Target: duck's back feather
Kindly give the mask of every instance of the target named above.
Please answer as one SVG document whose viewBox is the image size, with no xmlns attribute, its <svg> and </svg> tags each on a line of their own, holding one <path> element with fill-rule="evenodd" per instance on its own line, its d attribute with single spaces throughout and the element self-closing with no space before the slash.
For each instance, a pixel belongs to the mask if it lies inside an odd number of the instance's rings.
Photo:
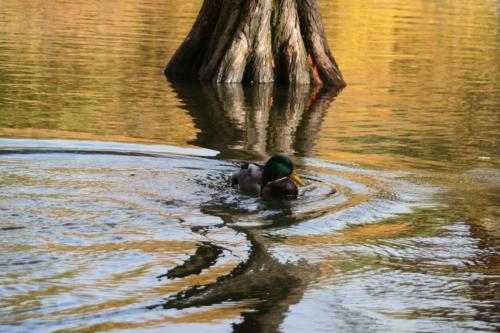
<svg viewBox="0 0 500 333">
<path fill-rule="evenodd" d="M 263 175 L 263 166 L 256 164 L 245 164 L 241 166 L 241 170 L 233 174 L 231 178 L 231 183 L 233 187 L 239 186 L 240 192 L 244 194 L 251 195 L 259 195 L 261 191 L 261 187 Z"/>
</svg>

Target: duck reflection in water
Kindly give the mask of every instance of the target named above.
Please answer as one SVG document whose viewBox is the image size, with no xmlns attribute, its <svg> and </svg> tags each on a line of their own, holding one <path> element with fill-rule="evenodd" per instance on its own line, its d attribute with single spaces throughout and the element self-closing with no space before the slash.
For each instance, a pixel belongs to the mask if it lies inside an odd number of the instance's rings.
<svg viewBox="0 0 500 333">
<path fill-rule="evenodd" d="M 221 158 L 246 161 L 255 160 L 263 161 L 272 153 L 305 156 L 309 155 L 314 145 L 315 136 L 319 131 L 325 113 L 338 91 L 298 85 L 281 90 L 270 85 L 259 85 L 245 88 L 240 85 L 220 86 L 209 86 L 175 85 L 175 90 L 194 120 L 196 126 L 200 131 L 193 143 L 200 146 L 219 149 Z M 249 256 L 233 269 L 230 274 L 219 277 L 216 282 L 202 286 L 193 286 L 169 297 L 163 302 L 150 308 L 182 309 L 220 304 L 229 301 L 236 302 L 248 300 L 258 301 L 253 309 L 242 313 L 242 321 L 233 325 L 233 332 L 277 332 L 291 306 L 300 301 L 307 287 L 318 275 L 318 268 L 304 261 L 293 263 L 280 261 L 272 255 L 270 249 L 271 243 L 263 229 L 286 227 L 296 221 L 289 202 L 271 200 L 263 202 L 262 208 L 272 210 L 274 214 L 266 214 L 264 224 L 260 226 L 247 227 L 238 225 L 239 218 L 254 218 L 240 210 L 237 203 L 225 201 L 223 196 L 213 198 L 200 207 L 204 214 L 220 217 L 224 224 L 216 227 L 229 227 L 245 234 L 250 246 Z M 175 279 L 198 273 L 203 269 L 208 269 L 223 256 L 223 247 L 210 240 L 201 244 L 198 250 L 183 264 L 170 270 L 158 278 Z M 289 158 L 277 157 L 270 159 L 271 165 L 291 164 L 286 171 L 286 176 L 293 174 L 294 169 Z M 232 182 L 241 182 L 240 174 L 236 174 Z M 209 231 L 202 228 L 193 231 L 203 234 Z M 253 168 L 252 164 L 247 164 L 249 168 Z"/>
</svg>

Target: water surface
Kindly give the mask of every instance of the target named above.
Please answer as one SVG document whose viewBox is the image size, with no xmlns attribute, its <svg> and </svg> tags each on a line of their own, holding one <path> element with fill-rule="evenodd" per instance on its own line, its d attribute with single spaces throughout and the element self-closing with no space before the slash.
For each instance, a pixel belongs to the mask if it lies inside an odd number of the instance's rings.
<svg viewBox="0 0 500 333">
<path fill-rule="evenodd" d="M 500 222 L 500 178 L 498 141 L 500 136 L 500 8 L 497 1 L 467 1 L 443 3 L 420 1 L 319 1 L 330 45 L 349 85 L 342 92 L 310 87 L 276 88 L 266 85 L 250 87 L 168 83 L 161 69 L 188 32 L 202 1 L 1 1 L 0 14 L 0 330 L 9 332 L 82 331 L 257 332 L 493 332 L 500 329 Z M 242 196 L 227 186 L 228 176 L 243 161 L 264 160 L 275 151 L 291 155 L 306 183 L 296 201 L 268 201 Z"/>
</svg>

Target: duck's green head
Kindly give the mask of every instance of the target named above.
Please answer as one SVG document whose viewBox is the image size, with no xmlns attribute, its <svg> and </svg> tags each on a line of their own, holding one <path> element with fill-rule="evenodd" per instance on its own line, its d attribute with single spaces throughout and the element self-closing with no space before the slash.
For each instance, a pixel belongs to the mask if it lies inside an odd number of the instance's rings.
<svg viewBox="0 0 500 333">
<path fill-rule="evenodd" d="M 288 157 L 281 155 L 275 155 L 268 160 L 265 165 L 263 171 L 263 175 L 264 183 L 266 183 L 277 180 L 282 178 L 287 177 L 294 181 L 296 183 L 303 186 L 305 184 L 303 180 L 296 174 L 293 163 Z"/>
</svg>

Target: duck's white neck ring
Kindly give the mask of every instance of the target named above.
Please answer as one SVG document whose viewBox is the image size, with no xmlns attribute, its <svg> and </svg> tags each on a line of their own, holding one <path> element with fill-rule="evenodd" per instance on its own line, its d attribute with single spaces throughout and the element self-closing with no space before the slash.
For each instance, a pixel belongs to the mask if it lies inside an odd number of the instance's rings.
<svg viewBox="0 0 500 333">
<path fill-rule="evenodd" d="M 280 178 L 276 180 L 268 182 L 268 184 L 269 184 L 281 181 L 288 178 L 288 177 L 285 176 L 285 177 Z"/>
</svg>

